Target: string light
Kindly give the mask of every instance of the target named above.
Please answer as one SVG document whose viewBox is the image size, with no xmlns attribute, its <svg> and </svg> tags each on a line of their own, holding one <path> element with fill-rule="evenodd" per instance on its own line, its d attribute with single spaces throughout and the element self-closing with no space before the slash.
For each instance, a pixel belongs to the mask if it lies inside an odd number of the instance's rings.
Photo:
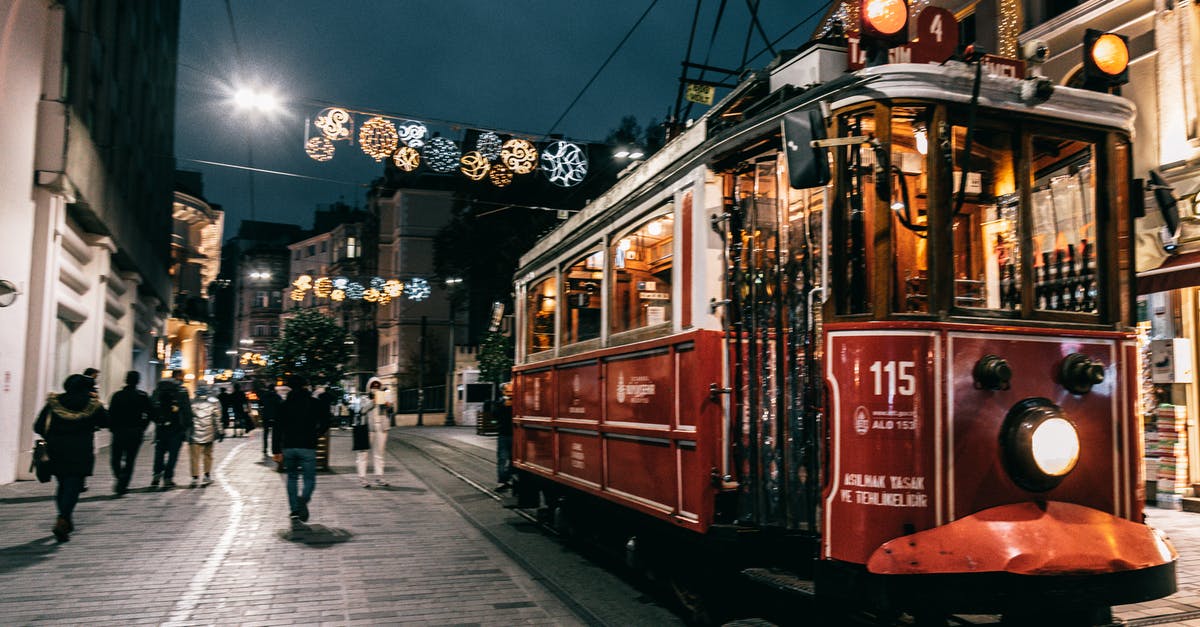
<svg viewBox="0 0 1200 627">
<path fill-rule="evenodd" d="M 291 300 L 298 302 L 303 301 L 305 294 L 305 290 L 297 289 L 293 289 L 290 293 Z"/>
<path fill-rule="evenodd" d="M 416 149 L 420 149 L 425 145 L 425 141 L 428 134 L 428 129 L 423 123 L 416 121 L 407 121 L 399 127 L 399 138 L 405 145 Z"/>
<path fill-rule="evenodd" d="M 367 302 L 375 303 L 380 299 L 381 293 L 378 289 L 370 288 L 363 291 L 362 299 Z"/>
<path fill-rule="evenodd" d="M 492 184 L 499 188 L 505 187 L 511 183 L 513 179 L 513 172 L 502 162 L 498 162 L 493 164 L 489 171 L 488 176 Z"/>
<path fill-rule="evenodd" d="M 345 296 L 354 300 L 361 300 L 365 291 L 365 290 L 362 284 L 357 282 L 350 282 L 345 289 Z"/>
<path fill-rule="evenodd" d="M 330 298 L 332 301 L 339 302 L 344 301 L 346 297 L 346 291 L 339 289 L 334 289 L 330 294 Z"/>
<path fill-rule="evenodd" d="M 485 178 L 490 168 L 490 164 L 487 158 L 479 151 L 472 151 L 463 155 L 460 161 L 461 165 L 460 171 L 470 179 L 475 181 L 479 181 Z"/>
<path fill-rule="evenodd" d="M 377 161 L 381 160 L 393 154 L 396 150 L 399 139 L 395 126 L 388 120 L 379 116 L 375 116 L 362 125 L 359 132 L 359 144 L 363 152 Z"/>
<path fill-rule="evenodd" d="M 419 166 L 421 161 L 420 152 L 415 148 L 408 146 L 401 146 L 393 156 L 393 161 L 397 167 L 406 172 L 414 172 Z"/>
<path fill-rule="evenodd" d="M 313 291 L 315 296 L 321 298 L 328 298 L 332 289 L 332 281 L 326 277 L 322 277 L 315 280 L 313 284 Z"/>
<path fill-rule="evenodd" d="M 495 161 L 499 156 L 501 151 L 502 141 L 500 137 L 493 131 L 485 131 L 479 135 L 476 145 L 476 150 L 481 154 L 489 161 Z"/>
<path fill-rule="evenodd" d="M 543 150 L 541 157 L 541 168 L 553 184 L 563 187 L 572 187 L 582 182 L 586 176 L 588 169 L 588 161 L 586 155 L 580 146 L 573 143 L 559 140 L 552 143 Z"/>
<path fill-rule="evenodd" d="M 314 126 L 321 130 L 324 137 L 332 141 L 348 140 L 352 132 L 353 122 L 350 113 L 345 109 L 334 107 L 323 109 L 314 122 Z"/>
<path fill-rule="evenodd" d="M 449 139 L 440 136 L 432 138 L 422 151 L 425 163 L 428 167 L 436 172 L 447 173 L 459 166 L 460 151 L 457 145 Z"/>
<path fill-rule="evenodd" d="M 368 284 L 371 289 L 380 290 L 383 286 L 385 282 L 381 277 L 376 276 L 371 278 Z"/>
<path fill-rule="evenodd" d="M 331 140 L 324 136 L 314 136 L 307 140 L 305 146 L 305 151 L 309 157 L 319 162 L 324 162 L 332 160 L 335 148 Z"/>
<path fill-rule="evenodd" d="M 502 162 L 515 174 L 521 175 L 530 173 L 536 167 L 538 156 L 536 148 L 532 143 L 524 139 L 511 139 L 503 143 L 500 157 Z"/>
<path fill-rule="evenodd" d="M 403 291 L 404 287 L 403 283 L 394 279 L 392 279 L 385 282 L 383 286 L 383 291 L 386 296 L 390 298 L 396 298 L 400 297 Z"/>
<path fill-rule="evenodd" d="M 998 55 L 1015 59 L 1017 55 L 1018 38 L 1023 20 L 1022 11 L 1022 3 L 1018 0 L 1000 0 L 999 6 Z"/>
<path fill-rule="evenodd" d="M 409 281 L 405 287 L 405 292 L 409 299 L 416 301 L 421 301 L 429 297 L 431 293 L 431 288 L 427 280 L 418 277 Z"/>
</svg>

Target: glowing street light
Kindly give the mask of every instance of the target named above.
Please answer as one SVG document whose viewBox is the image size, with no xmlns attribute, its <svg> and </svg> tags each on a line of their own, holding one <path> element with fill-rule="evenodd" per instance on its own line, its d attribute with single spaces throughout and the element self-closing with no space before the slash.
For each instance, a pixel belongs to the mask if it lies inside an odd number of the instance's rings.
<svg viewBox="0 0 1200 627">
<path fill-rule="evenodd" d="M 241 87 L 235 91 L 233 98 L 235 105 L 240 109 L 253 109 L 261 113 L 271 113 L 277 111 L 280 105 L 278 97 L 271 91 L 263 89 L 254 89 L 247 87 Z"/>
</svg>

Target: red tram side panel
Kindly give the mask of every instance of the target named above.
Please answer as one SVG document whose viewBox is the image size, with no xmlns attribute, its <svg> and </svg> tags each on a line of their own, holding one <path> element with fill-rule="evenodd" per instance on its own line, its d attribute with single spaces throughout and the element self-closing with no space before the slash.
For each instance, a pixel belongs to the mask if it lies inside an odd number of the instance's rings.
<svg viewBox="0 0 1200 627">
<path fill-rule="evenodd" d="M 670 337 L 514 368 L 514 466 L 692 530 L 704 532 L 712 522 L 714 487 L 711 478 L 713 469 L 722 470 L 724 443 L 722 405 L 710 398 L 709 385 L 723 381 L 722 334 L 714 331 L 693 331 Z"/>
</svg>

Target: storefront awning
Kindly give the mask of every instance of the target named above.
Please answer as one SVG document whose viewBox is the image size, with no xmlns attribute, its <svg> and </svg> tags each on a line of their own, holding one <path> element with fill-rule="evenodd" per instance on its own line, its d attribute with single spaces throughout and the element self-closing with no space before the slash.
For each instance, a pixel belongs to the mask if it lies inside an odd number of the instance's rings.
<svg viewBox="0 0 1200 627">
<path fill-rule="evenodd" d="M 1200 251 L 1196 251 L 1178 255 L 1168 259 L 1158 268 L 1137 273 L 1137 293 L 1142 294 L 1147 294 L 1189 287 L 1200 287 Z"/>
</svg>

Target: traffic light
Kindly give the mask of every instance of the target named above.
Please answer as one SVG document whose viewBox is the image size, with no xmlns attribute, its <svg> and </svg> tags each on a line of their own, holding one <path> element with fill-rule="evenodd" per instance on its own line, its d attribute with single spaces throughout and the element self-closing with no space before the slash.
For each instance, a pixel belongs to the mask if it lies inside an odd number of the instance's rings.
<svg viewBox="0 0 1200 627">
<path fill-rule="evenodd" d="M 888 49 L 908 42 L 908 31 L 909 9 L 907 0 L 860 0 L 860 34 L 864 48 L 879 48 Z"/>
<path fill-rule="evenodd" d="M 1083 84 L 1086 89 L 1105 92 L 1128 82 L 1128 69 L 1129 59 L 1128 38 L 1122 35 L 1091 29 L 1087 29 L 1084 40 Z"/>
</svg>

